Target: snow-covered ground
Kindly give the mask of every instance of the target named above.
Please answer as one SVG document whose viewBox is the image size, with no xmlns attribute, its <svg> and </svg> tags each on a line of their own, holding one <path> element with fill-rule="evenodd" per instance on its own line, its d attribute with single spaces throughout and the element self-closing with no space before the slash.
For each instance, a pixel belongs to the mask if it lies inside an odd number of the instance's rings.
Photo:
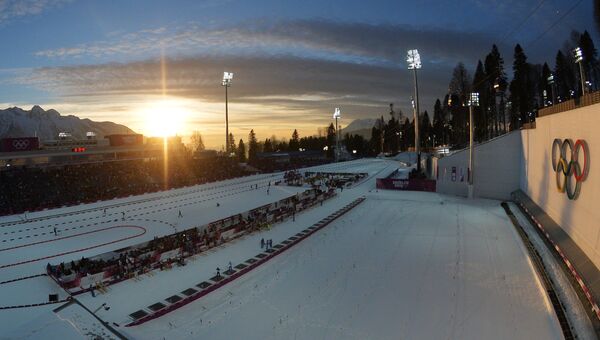
<svg viewBox="0 0 600 340">
<path fill-rule="evenodd" d="M 267 185 L 283 178 L 283 173 L 253 176 L 124 198 L 25 214 L 0 217 L 0 282 L 43 273 L 47 263 L 58 263 L 91 256 L 135 244 L 177 231 L 204 224 L 267 204 L 290 196 L 306 188 L 272 186 L 267 196 Z M 58 293 L 62 299 L 65 295 L 50 278 L 39 277 L 0 285 L 0 307 L 47 302 L 49 294 Z M 311 168 L 305 170 L 368 172 L 371 178 L 384 169 L 393 170 L 393 164 L 384 161 L 358 160 L 354 161 Z M 53 310 L 58 305 L 40 307 L 0 310 L 0 329 L 10 330 L 41 314 Z M 177 218 L 180 209 L 184 218 Z M 259 189 L 250 189 L 257 184 Z M 57 237 L 53 234 L 57 228 Z"/>
<path fill-rule="evenodd" d="M 366 201 L 344 216 L 290 250 L 225 287 L 158 319 L 139 326 L 122 329 L 130 337 L 142 339 L 192 339 L 196 338 L 227 339 L 442 339 L 560 339 L 562 335 L 559 324 L 518 236 L 497 201 L 483 201 L 472 202 L 425 193 L 380 191 L 368 194 Z"/>
<path fill-rule="evenodd" d="M 119 324 L 118 331 L 137 339 L 195 339 L 200 338 L 243 339 L 420 338 L 503 339 L 507 338 L 542 339 L 563 338 L 553 310 L 516 232 L 497 201 L 480 200 L 472 201 L 430 193 L 375 191 L 375 177 L 384 177 L 399 167 L 396 160 L 367 159 L 318 167 L 311 170 L 369 173 L 369 177 L 357 185 L 338 194 L 335 198 L 274 226 L 270 230 L 250 235 L 196 257 L 185 266 L 144 276 L 140 281 L 130 280 L 111 286 L 106 294 L 77 296 L 91 310 L 105 302 L 111 309 L 98 315 L 104 320 Z M 31 214 L 28 222 L 19 222 L 19 216 L 0 218 L 0 237 L 0 248 L 47 240 L 52 241 L 0 252 L 0 266 L 56 254 L 135 235 L 135 228 L 105 228 L 115 226 L 135 225 L 145 228 L 145 233 L 127 240 L 46 260 L 0 268 L 0 281 L 43 272 L 45 264 L 97 254 L 244 211 L 294 194 L 300 188 L 278 187 L 267 195 L 264 185 L 281 178 L 282 174 L 255 176 L 170 191 Z M 212 277 L 216 267 L 225 268 L 230 260 L 234 266 L 260 252 L 259 239 L 273 239 L 274 244 L 306 228 L 364 194 L 367 198 L 362 204 L 286 252 L 219 289 L 165 316 L 135 327 L 125 327 L 131 313 L 165 299 Z M 0 298 L 11 303 L 45 301 L 48 293 L 56 291 L 56 287 L 48 278 L 41 277 L 0 286 Z M 40 318 L 58 305 L 0 311 L 0 328 L 11 330 Z M 78 330 L 91 328 L 81 311 L 61 314 Z M 85 236 L 55 239 L 89 231 Z M 56 223 L 60 235 L 49 234 Z M 108 206 L 107 216 L 103 216 L 104 206 Z M 185 217 L 177 219 L 179 209 Z M 125 209 L 126 221 L 120 220 Z M 259 190 L 249 189 L 259 183 Z M 40 227 L 47 233 L 40 237 Z"/>
</svg>

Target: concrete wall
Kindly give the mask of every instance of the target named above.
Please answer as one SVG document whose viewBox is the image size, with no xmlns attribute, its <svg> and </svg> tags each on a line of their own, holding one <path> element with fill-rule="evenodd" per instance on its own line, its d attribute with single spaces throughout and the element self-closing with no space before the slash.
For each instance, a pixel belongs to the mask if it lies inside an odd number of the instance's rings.
<svg viewBox="0 0 600 340">
<path fill-rule="evenodd" d="M 474 196 L 483 198 L 502 199 L 500 200 L 510 199 L 510 193 L 519 188 L 520 180 L 520 172 L 522 159 L 521 148 L 522 141 L 520 132 L 516 131 L 480 144 L 476 144 L 474 156 Z M 468 148 L 438 160 L 437 192 L 467 197 L 467 189 L 468 173 L 467 168 L 469 153 Z M 454 166 L 456 170 L 456 177 L 453 181 L 452 170 Z"/>
<path fill-rule="evenodd" d="M 594 161 L 595 152 L 600 151 L 600 103 L 568 111 L 537 118 L 536 129 L 521 130 L 522 142 L 521 182 L 519 187 L 535 202 L 557 223 L 561 226 L 594 263 L 598 267 L 600 267 L 600 167 L 596 167 Z M 575 200 L 569 200 L 565 194 L 557 191 L 555 173 L 552 168 L 552 143 L 555 138 L 564 139 L 569 138 L 574 142 L 578 139 L 583 139 L 587 142 L 589 149 L 589 172 L 586 180 L 582 182 L 580 196 Z M 580 164 L 583 168 L 583 155 L 579 155 Z"/>
</svg>

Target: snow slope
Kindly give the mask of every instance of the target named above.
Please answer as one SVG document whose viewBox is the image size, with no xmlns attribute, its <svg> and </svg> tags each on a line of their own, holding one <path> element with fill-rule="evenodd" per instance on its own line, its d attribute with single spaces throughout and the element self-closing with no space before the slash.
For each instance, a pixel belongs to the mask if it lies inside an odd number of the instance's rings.
<svg viewBox="0 0 600 340">
<path fill-rule="evenodd" d="M 350 172 L 367 172 L 370 176 L 355 187 L 346 189 L 331 200 L 261 233 L 250 235 L 197 257 L 186 266 L 145 276 L 139 281 L 129 280 L 110 287 L 108 293 L 92 297 L 88 293 L 77 297 L 91 310 L 105 302 L 112 308 L 99 315 L 106 321 L 119 323 L 118 331 L 137 339 L 192 339 L 203 338 L 226 339 L 330 339 L 334 338 L 375 339 L 455 338 L 466 339 L 561 339 L 562 334 L 553 310 L 516 232 L 497 201 L 481 200 L 470 201 L 431 193 L 375 191 L 375 177 L 384 177 L 399 167 L 397 161 L 368 159 L 316 167 L 310 170 Z M 279 192 L 266 195 L 264 185 L 281 178 L 282 174 L 256 176 L 110 201 L 34 213 L 21 222 L 22 215 L 0 218 L 0 248 L 46 240 L 50 242 L 0 252 L 0 264 L 11 264 L 129 235 L 132 231 L 126 228 L 102 229 L 107 227 L 133 224 L 146 228 L 146 233 L 129 240 L 53 258 L 53 262 L 89 256 L 185 228 L 190 224 L 204 223 L 271 202 L 294 193 L 297 188 L 279 187 Z M 132 312 L 164 299 L 214 275 L 216 267 L 224 268 L 230 260 L 234 265 L 258 253 L 260 238 L 272 238 L 274 244 L 309 226 L 363 194 L 368 199 L 342 217 L 289 250 L 227 285 L 165 316 L 136 327 L 123 327 Z M 56 292 L 56 285 L 40 277 L 0 286 L 0 299 L 11 303 L 45 301 L 49 292 Z M 56 305 L 0 311 L 1 335 L 20 334 L 34 319 L 49 320 L 46 316 Z M 42 272 L 45 260 L 0 269 L 0 281 Z M 71 309 L 64 316 L 80 329 L 98 329 L 83 312 Z M 86 236 L 53 241 L 52 225 L 58 225 L 64 237 L 84 231 L 97 231 Z M 126 223 L 120 220 L 122 211 L 126 211 Z M 180 208 L 185 218 L 176 218 Z M 108 207 L 107 216 L 103 216 L 103 207 Z M 249 189 L 259 183 L 259 190 Z M 39 235 L 40 227 L 47 235 Z"/>
<path fill-rule="evenodd" d="M 560 339 L 562 335 L 558 322 L 518 236 L 496 201 L 471 202 L 430 194 L 381 191 L 368 195 L 367 200 L 352 211 L 294 248 L 231 284 L 161 318 L 136 327 L 121 329 L 128 335 L 138 339 L 193 339 L 197 338 L 226 339 L 480 339 Z"/>
<path fill-rule="evenodd" d="M 253 176 L 125 198 L 31 213 L 0 217 L 0 282 L 43 273 L 48 262 L 53 264 L 91 256 L 127 246 L 198 225 L 204 224 L 287 197 L 306 189 L 273 185 L 268 196 L 266 192 L 267 184 L 283 178 L 282 173 Z M 0 307 L 46 302 L 49 294 L 58 293 L 62 295 L 61 290 L 47 276 L 0 285 Z M 57 305 L 38 307 L 0 310 L 0 328 L 7 331 L 20 326 L 29 320 L 54 309 Z M 307 170 L 322 169 L 352 171 L 368 171 L 371 176 L 388 167 L 393 170 L 389 162 L 368 160 L 350 161 Z M 179 210 L 183 213 L 183 218 L 177 218 Z M 259 189 L 250 189 L 257 184 Z M 58 235 L 53 235 L 56 226 Z M 124 211 L 126 220 L 121 219 Z M 217 201 L 221 207 L 216 207 Z"/>
</svg>

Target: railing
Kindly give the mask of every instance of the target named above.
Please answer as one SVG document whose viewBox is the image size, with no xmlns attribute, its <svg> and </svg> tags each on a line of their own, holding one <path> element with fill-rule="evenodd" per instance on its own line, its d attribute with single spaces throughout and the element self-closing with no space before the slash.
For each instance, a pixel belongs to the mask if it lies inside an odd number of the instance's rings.
<svg viewBox="0 0 600 340">
<path fill-rule="evenodd" d="M 538 113 L 538 117 L 541 117 L 561 112 L 572 110 L 578 108 L 595 104 L 600 103 L 600 91 L 595 91 L 595 92 L 584 94 L 583 96 L 568 100 L 551 106 L 539 109 Z"/>
</svg>

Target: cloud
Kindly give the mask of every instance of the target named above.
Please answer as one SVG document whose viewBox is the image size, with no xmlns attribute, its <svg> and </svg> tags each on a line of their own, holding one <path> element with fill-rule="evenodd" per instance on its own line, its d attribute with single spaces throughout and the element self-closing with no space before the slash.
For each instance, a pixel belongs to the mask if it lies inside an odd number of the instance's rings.
<svg viewBox="0 0 600 340">
<path fill-rule="evenodd" d="M 222 102 L 223 90 L 219 83 L 224 70 L 234 72 L 235 76 L 230 93 L 232 100 L 243 103 L 287 106 L 291 109 L 328 109 L 334 105 L 347 104 L 359 110 L 373 111 L 373 107 L 383 108 L 390 102 L 402 102 L 407 104 L 412 93 L 412 76 L 404 67 L 375 65 L 288 56 L 204 56 L 165 60 L 167 95 L 198 99 L 208 102 Z M 160 59 L 136 62 L 39 68 L 17 78 L 17 83 L 42 89 L 71 100 L 87 97 L 142 95 L 158 95 L 162 93 L 162 76 Z M 434 100 L 433 96 L 443 94 L 450 75 L 444 66 L 430 65 L 428 69 L 420 71 L 420 80 L 424 103 Z"/>
<path fill-rule="evenodd" d="M 71 1 L 72 0 L 0 0 L 0 23 L 3 23 L 19 17 L 38 15 L 46 10 L 60 6 Z"/>
<path fill-rule="evenodd" d="M 200 53 L 221 54 L 265 54 L 269 55 L 290 54 L 298 56 L 310 56 L 328 59 L 375 63 L 404 64 L 406 49 L 418 47 L 429 62 L 449 62 L 453 64 L 457 60 L 472 59 L 474 55 L 481 55 L 490 49 L 493 38 L 483 33 L 455 31 L 444 29 L 425 29 L 404 25 L 353 23 L 312 19 L 308 20 L 279 21 L 275 20 L 257 20 L 230 26 L 208 27 L 193 23 L 178 27 L 169 28 L 163 27 L 143 30 L 117 36 L 112 36 L 106 40 L 66 47 L 38 51 L 34 54 L 39 57 L 64 58 L 92 57 L 96 58 L 158 55 L 167 50 L 169 55 L 188 56 Z"/>
</svg>

